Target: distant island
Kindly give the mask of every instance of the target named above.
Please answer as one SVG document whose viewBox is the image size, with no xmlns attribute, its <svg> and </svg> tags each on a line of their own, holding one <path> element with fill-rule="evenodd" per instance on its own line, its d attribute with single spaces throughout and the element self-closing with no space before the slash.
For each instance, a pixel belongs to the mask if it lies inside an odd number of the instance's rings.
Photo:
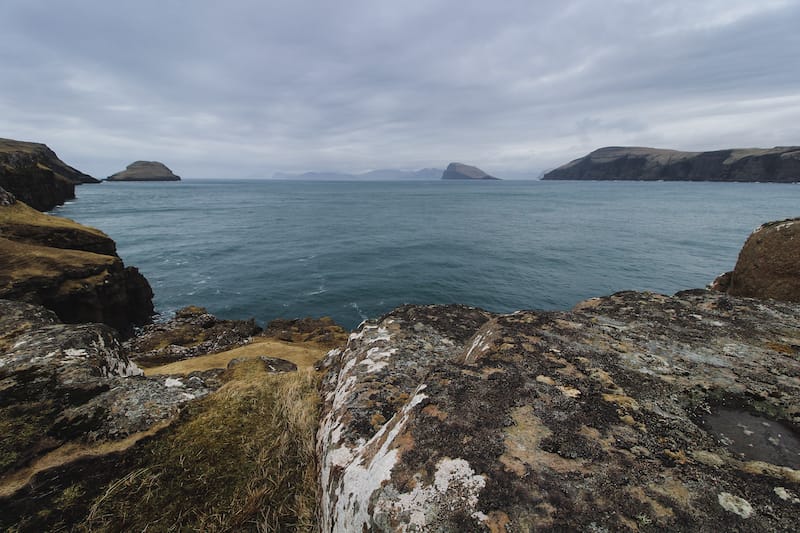
<svg viewBox="0 0 800 533">
<path fill-rule="evenodd" d="M 105 180 L 110 182 L 119 181 L 180 181 L 180 177 L 176 175 L 167 167 L 163 163 L 155 161 L 137 161 L 128 165 L 126 169 L 110 176 Z"/>
<path fill-rule="evenodd" d="M 585 156 L 546 173 L 542 179 L 547 180 L 601 180 L 682 181 L 751 182 L 773 182 L 788 183 L 800 181 L 800 146 L 765 149 L 754 148 L 744 149 L 731 149 L 703 152 L 691 152 L 641 147 L 607 147 L 596 150 Z"/>
<path fill-rule="evenodd" d="M 454 162 L 449 164 L 445 171 L 442 174 L 441 179 L 446 180 L 498 180 L 501 178 L 497 178 L 488 174 L 479 168 L 461 163 Z"/>
<path fill-rule="evenodd" d="M 442 169 L 428 168 L 417 170 L 379 169 L 361 173 L 345 173 L 325 171 L 314 171 L 302 173 L 292 173 L 278 172 L 273 175 L 273 179 L 280 179 L 314 181 L 377 181 L 428 180 L 439 179 L 442 173 Z"/>
</svg>

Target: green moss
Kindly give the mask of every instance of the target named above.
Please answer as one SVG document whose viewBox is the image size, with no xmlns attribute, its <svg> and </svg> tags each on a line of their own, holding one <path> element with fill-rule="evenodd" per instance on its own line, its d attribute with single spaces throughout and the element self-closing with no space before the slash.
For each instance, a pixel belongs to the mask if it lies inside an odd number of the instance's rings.
<svg viewBox="0 0 800 533">
<path fill-rule="evenodd" d="M 29 456 L 46 433 L 52 420 L 53 405 L 49 402 L 38 402 L 30 404 L 18 405 L 0 408 L 0 474 L 4 473 Z"/>
</svg>

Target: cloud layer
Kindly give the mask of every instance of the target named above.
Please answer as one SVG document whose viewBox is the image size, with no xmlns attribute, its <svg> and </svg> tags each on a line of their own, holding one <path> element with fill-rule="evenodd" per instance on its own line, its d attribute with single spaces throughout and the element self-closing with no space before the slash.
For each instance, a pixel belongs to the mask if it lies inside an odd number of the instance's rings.
<svg viewBox="0 0 800 533">
<path fill-rule="evenodd" d="M 163 0 L 116 3 L 93 0 L 6 0 L 0 26 L 0 136 L 46 142 L 70 164 L 103 178 L 137 159 L 159 159 L 181 176 L 202 178 L 269 177 L 276 171 L 333 170 L 355 172 L 378 168 L 442 167 L 454 159 L 476 164 L 496 175 L 533 175 L 604 145 L 643 145 L 689 149 L 800 144 L 800 2 L 794 0 L 730 1 L 510 1 L 501 2 L 436 0 L 396 2 L 300 0 L 296 2 L 233 0 L 229 2 Z"/>
</svg>

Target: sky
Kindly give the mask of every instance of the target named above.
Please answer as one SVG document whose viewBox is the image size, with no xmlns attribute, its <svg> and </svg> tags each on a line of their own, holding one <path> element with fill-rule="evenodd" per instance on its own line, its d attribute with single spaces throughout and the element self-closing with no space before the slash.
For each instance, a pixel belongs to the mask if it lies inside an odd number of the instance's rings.
<svg viewBox="0 0 800 533">
<path fill-rule="evenodd" d="M 452 161 L 474 164 L 499 177 L 533 177 L 605 145 L 627 145 L 696 150 L 800 144 L 800 0 L 582 0 L 478 0 L 337 0 L 218 0 L 110 2 L 106 0 L 4 0 L 0 25 L 0 137 L 47 143 L 66 163 L 102 179 L 138 159 L 162 161 L 183 178 L 270 178 L 274 172 L 332 171 L 359 172 L 380 168 L 442 168 Z"/>
</svg>

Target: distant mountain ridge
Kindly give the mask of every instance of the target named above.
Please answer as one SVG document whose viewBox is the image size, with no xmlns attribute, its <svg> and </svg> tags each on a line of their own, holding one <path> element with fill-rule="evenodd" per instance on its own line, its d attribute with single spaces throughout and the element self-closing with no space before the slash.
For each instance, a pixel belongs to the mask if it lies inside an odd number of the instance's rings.
<svg viewBox="0 0 800 533">
<path fill-rule="evenodd" d="M 439 179 L 443 173 L 442 169 L 428 168 L 417 170 L 379 169 L 357 174 L 321 171 L 314 171 L 302 173 L 294 173 L 276 172 L 273 176 L 274 179 L 285 179 L 315 181 L 356 181 L 361 180 L 366 181 L 419 180 L 426 180 Z"/>
<path fill-rule="evenodd" d="M 787 146 L 768 149 L 755 148 L 741 149 L 730 149 L 702 152 L 692 152 L 642 147 L 607 147 L 596 150 L 587 155 L 546 173 L 542 180 L 595 180 L 686 181 L 755 182 L 776 182 L 785 183 L 800 182 L 800 146 Z"/>
</svg>

